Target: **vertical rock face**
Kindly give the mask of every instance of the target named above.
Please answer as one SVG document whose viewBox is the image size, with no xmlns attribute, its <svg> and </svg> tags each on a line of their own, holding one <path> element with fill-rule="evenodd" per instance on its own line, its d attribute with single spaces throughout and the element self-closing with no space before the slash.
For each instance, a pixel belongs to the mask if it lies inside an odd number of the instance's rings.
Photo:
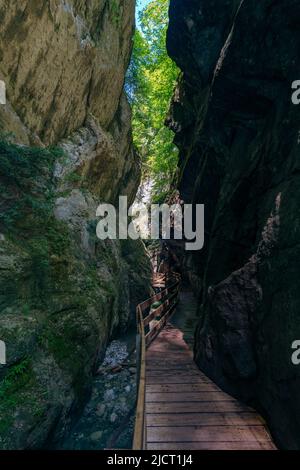
<svg viewBox="0 0 300 470">
<path fill-rule="evenodd" d="M 0 448 L 36 448 L 61 437 L 69 427 L 75 412 L 83 403 L 89 390 L 94 366 L 101 356 L 109 339 L 117 330 L 126 328 L 134 316 L 135 303 L 148 296 L 149 263 L 142 244 L 138 242 L 99 241 L 96 237 L 96 208 L 101 202 L 115 203 L 120 195 L 127 195 L 131 204 L 140 181 L 140 162 L 132 146 L 130 109 L 123 91 L 124 79 L 131 51 L 134 22 L 134 0 L 63 0 L 11 2 L 0 0 L 1 23 L 0 30 L 0 79 L 5 81 L 7 89 L 7 104 L 0 107 L 1 138 L 0 143 L 0 338 L 7 345 L 7 366 L 0 369 Z"/>
<path fill-rule="evenodd" d="M 175 140 L 180 150 L 180 167 L 179 188 L 185 202 L 204 203 L 206 207 L 206 247 L 199 253 L 185 256 L 190 277 L 199 293 L 199 322 L 196 335 L 195 358 L 200 367 L 229 392 L 254 404 L 264 415 L 279 446 L 292 449 L 300 449 L 300 368 L 291 363 L 292 342 L 300 338 L 300 303 L 299 262 L 300 258 L 299 151 L 300 109 L 291 102 L 291 83 L 300 77 L 300 38 L 298 32 L 300 17 L 299 1 L 291 0 L 285 2 L 220 0 L 196 1 L 171 0 L 168 51 L 183 71 L 173 102 L 168 124 L 176 133 Z"/>
<path fill-rule="evenodd" d="M 0 35 L 1 62 L 0 67 L 1 79 L 6 81 L 8 104 L 0 109 L 0 122 L 6 131 L 14 132 L 19 142 L 25 143 L 55 144 L 82 128 L 88 128 L 90 132 L 89 139 L 93 140 L 95 157 L 89 164 L 89 173 L 94 172 L 90 165 L 95 163 L 95 169 L 110 180 L 111 197 L 116 195 L 122 186 L 121 179 L 131 179 L 128 175 L 131 171 L 136 184 L 138 180 L 139 165 L 131 147 L 130 110 L 123 92 L 124 78 L 131 52 L 135 4 L 135 0 L 95 0 L 88 2 L 72 0 L 55 0 L 38 2 L 24 1 L 11 5 L 1 0 L 0 7 L 2 21 Z M 131 197 L 136 189 L 131 186 Z M 102 153 L 101 158 L 97 159 L 97 153 Z M 99 187 L 104 185 L 99 181 Z"/>
</svg>

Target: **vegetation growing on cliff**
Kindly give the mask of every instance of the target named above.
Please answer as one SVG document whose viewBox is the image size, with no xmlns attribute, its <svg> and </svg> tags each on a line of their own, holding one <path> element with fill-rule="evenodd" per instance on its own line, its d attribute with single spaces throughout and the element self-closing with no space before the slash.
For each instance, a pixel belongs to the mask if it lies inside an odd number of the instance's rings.
<svg viewBox="0 0 300 470">
<path fill-rule="evenodd" d="M 0 432 L 4 433 L 9 429 L 13 422 L 12 410 L 14 413 L 16 409 L 21 406 L 29 406 L 34 417 L 38 418 L 42 415 L 43 411 L 42 403 L 39 403 L 32 395 L 35 389 L 39 387 L 29 358 L 25 358 L 10 369 L 0 384 Z"/>
<path fill-rule="evenodd" d="M 0 175 L 1 179 L 0 186 L 2 196 L 0 218 L 0 229 L 10 240 L 19 241 L 23 249 L 27 249 L 30 254 L 30 263 L 34 289 L 38 299 L 46 284 L 50 268 L 50 255 L 62 256 L 67 250 L 70 242 L 68 232 L 65 226 L 53 216 L 53 207 L 55 199 L 55 193 L 53 187 L 53 168 L 55 160 L 62 156 L 62 150 L 55 148 L 26 147 L 11 143 L 7 137 L 0 141 Z"/>
<path fill-rule="evenodd" d="M 168 23 L 168 0 L 153 0 L 140 11 L 139 24 L 136 32 L 132 59 L 127 78 L 127 91 L 133 110 L 133 126 L 134 142 L 142 158 L 144 171 L 144 177 L 150 177 L 153 181 L 153 198 L 162 199 L 169 190 L 169 186 L 177 166 L 178 152 L 173 143 L 173 133 L 165 127 L 164 123 L 178 75 L 178 70 L 174 62 L 168 57 L 166 49 L 166 35 Z"/>
<path fill-rule="evenodd" d="M 0 228 L 11 233 L 18 231 L 24 231 L 25 228 L 24 223 L 30 215 L 34 214 L 34 218 L 38 220 L 38 234 L 41 229 L 40 224 L 48 221 L 52 211 L 54 196 L 52 183 L 54 162 L 64 154 L 60 148 L 49 148 L 29 147 L 13 144 L 8 137 L 4 136 L 0 141 L 0 177 L 1 175 L 0 187 L 3 198 L 1 202 L 0 223 Z M 32 229 L 34 220 L 30 220 L 30 228 Z"/>
</svg>

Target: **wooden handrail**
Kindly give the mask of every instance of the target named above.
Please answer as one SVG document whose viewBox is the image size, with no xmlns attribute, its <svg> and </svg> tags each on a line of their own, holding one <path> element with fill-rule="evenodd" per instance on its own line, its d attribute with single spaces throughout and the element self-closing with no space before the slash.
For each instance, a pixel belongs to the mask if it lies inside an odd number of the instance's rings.
<svg viewBox="0 0 300 470">
<path fill-rule="evenodd" d="M 137 387 L 138 389 L 135 426 L 133 444 L 133 450 L 142 450 L 146 449 L 146 416 L 145 409 L 146 387 L 146 349 L 151 343 L 163 328 L 174 311 L 178 301 L 178 297 L 180 286 L 180 275 L 176 273 L 172 273 L 171 279 L 176 278 L 175 282 L 157 294 L 146 300 L 137 306 L 136 312 L 137 318 Z M 163 299 L 163 303 L 155 309 L 152 309 L 148 315 L 144 318 L 144 312 L 156 302 Z M 146 333 L 145 328 L 149 328 L 150 322 L 160 315 L 160 318 L 156 325 Z"/>
<path fill-rule="evenodd" d="M 139 365 L 137 362 L 138 378 L 138 392 L 136 414 L 135 428 L 134 433 L 133 446 L 133 450 L 143 450 L 146 440 L 145 406 L 146 378 L 146 346 L 145 333 L 144 328 L 142 328 L 143 317 L 142 312 L 140 306 L 137 306 L 137 315 L 139 320 L 138 327 L 138 334 L 140 338 L 140 358 L 137 358 Z"/>
<path fill-rule="evenodd" d="M 161 314 L 169 304 L 171 300 L 173 300 L 178 295 L 177 290 L 176 292 L 166 299 L 163 304 L 158 307 L 155 309 L 151 310 L 150 314 L 146 317 L 144 318 L 143 323 L 144 321 L 144 326 L 147 326 L 153 319 Z"/>
<path fill-rule="evenodd" d="M 176 282 L 173 284 L 167 287 L 157 294 L 151 297 L 140 304 L 139 305 L 138 307 L 141 307 L 142 311 L 146 310 L 148 308 L 154 303 L 161 300 L 164 295 L 170 290 L 174 289 L 180 282 L 179 278 L 177 278 Z"/>
</svg>

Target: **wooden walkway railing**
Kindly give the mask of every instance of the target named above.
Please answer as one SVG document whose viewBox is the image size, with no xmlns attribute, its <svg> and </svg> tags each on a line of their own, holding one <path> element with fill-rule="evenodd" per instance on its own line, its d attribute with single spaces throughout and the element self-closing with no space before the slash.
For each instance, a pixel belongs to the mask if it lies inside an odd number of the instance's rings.
<svg viewBox="0 0 300 470">
<path fill-rule="evenodd" d="M 180 275 L 176 273 L 166 274 L 157 274 L 154 276 L 153 283 L 154 287 L 164 288 L 158 293 L 137 306 L 137 344 L 136 348 L 137 358 L 137 386 L 138 390 L 136 416 L 133 446 L 133 450 L 140 450 L 145 449 L 147 440 L 146 435 L 145 392 L 146 394 L 146 349 L 152 342 L 164 327 L 175 309 L 178 301 L 180 285 Z"/>
<path fill-rule="evenodd" d="M 161 291 L 137 307 L 137 323 L 138 327 L 137 346 L 138 393 L 133 450 L 272 450 L 276 448 L 264 421 L 255 410 L 238 401 L 223 391 L 198 368 L 193 359 L 193 353 L 186 341 L 186 325 L 194 317 L 197 303 L 193 296 L 186 296 L 182 291 L 176 314 L 172 316 L 177 303 L 181 278 L 177 275 L 164 278 L 164 286 Z"/>
<path fill-rule="evenodd" d="M 165 287 L 166 287 L 167 277 L 167 275 L 162 273 L 153 273 L 152 282 L 152 287 L 155 289 L 161 289 Z"/>
</svg>

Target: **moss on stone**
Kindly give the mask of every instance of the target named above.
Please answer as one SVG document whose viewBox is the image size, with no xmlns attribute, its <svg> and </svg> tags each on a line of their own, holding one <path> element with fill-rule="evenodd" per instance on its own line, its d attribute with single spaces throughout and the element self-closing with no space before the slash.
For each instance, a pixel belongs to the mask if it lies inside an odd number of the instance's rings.
<svg viewBox="0 0 300 470">
<path fill-rule="evenodd" d="M 43 409 L 35 399 L 38 385 L 36 380 L 36 376 L 33 370 L 31 360 L 25 357 L 22 361 L 10 368 L 0 384 L 0 433 L 2 434 L 8 431 L 12 424 L 15 411 L 21 407 L 30 407 L 33 415 L 36 416 L 40 416 L 43 411 Z"/>
</svg>

